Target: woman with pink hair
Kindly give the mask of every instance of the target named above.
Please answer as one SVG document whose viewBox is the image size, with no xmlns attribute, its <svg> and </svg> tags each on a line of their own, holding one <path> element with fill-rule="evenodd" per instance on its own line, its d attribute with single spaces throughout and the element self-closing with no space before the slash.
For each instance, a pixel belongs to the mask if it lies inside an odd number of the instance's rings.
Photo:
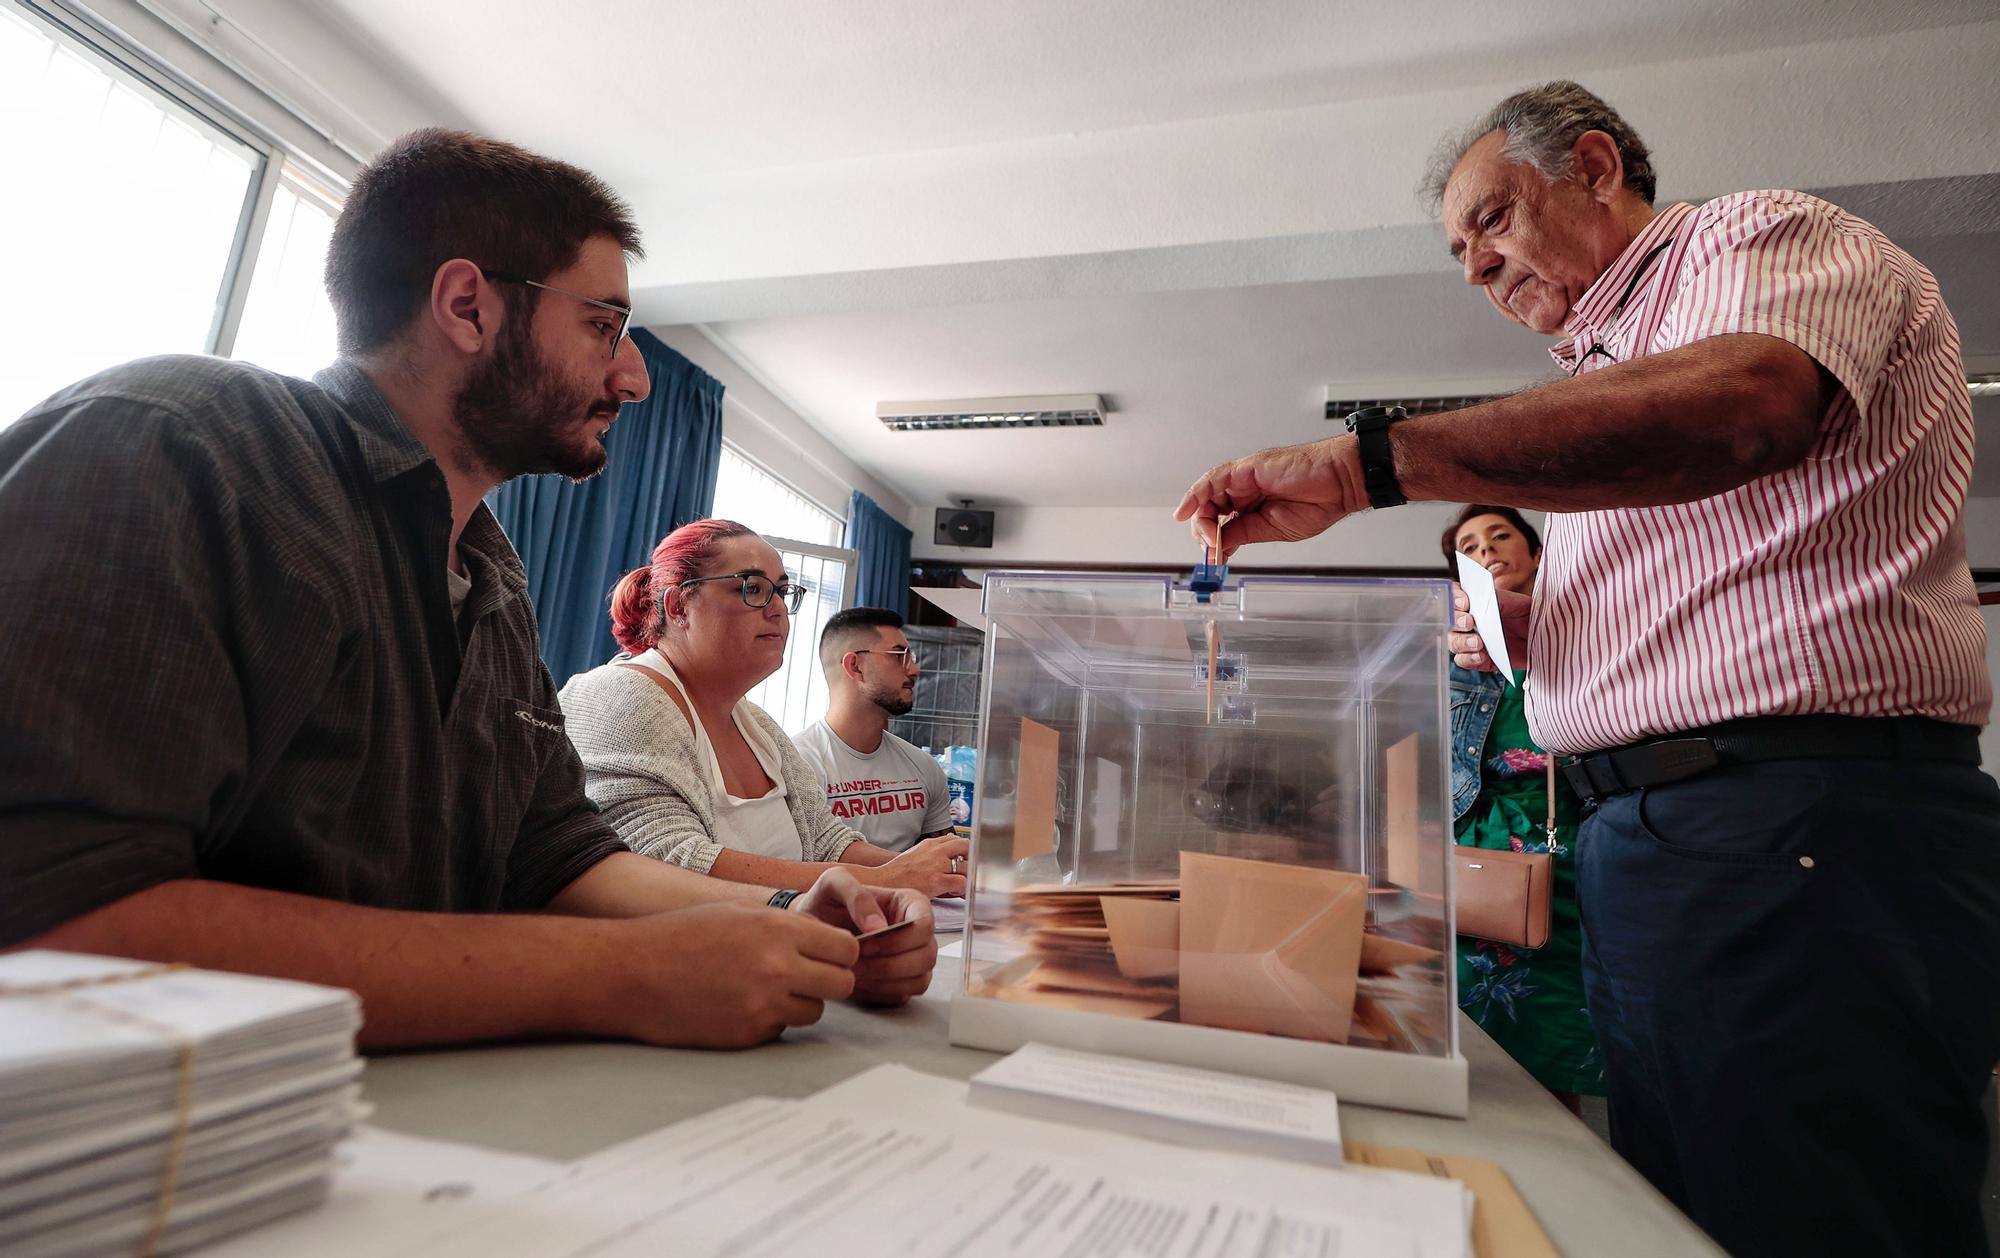
<svg viewBox="0 0 2000 1258">
<path fill-rule="evenodd" d="M 649 563 L 622 578 L 609 597 L 614 635 L 624 650 L 610 662 L 570 679 L 559 694 L 569 732 L 584 764 L 586 791 L 633 851 L 734 881 L 804 890 L 832 863 L 845 866 L 866 884 L 909 888 L 931 896 L 964 894 L 965 839 L 946 836 L 925 840 L 900 855 L 875 847 L 832 815 L 820 781 L 775 721 L 745 697 L 780 666 L 803 587 L 786 575 L 778 552 L 757 533 L 731 520 L 707 519 L 679 527 L 656 546 Z"/>
</svg>

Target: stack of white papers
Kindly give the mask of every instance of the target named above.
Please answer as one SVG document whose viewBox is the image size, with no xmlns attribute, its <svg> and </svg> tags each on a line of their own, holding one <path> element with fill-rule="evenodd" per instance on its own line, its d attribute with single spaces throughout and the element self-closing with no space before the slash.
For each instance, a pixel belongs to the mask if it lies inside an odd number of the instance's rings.
<svg viewBox="0 0 2000 1258">
<path fill-rule="evenodd" d="M 50 985 L 88 983 L 57 993 L 0 996 L 0 1215 L 0 1252 L 20 1258 L 133 1252 L 153 1227 L 180 1113 L 180 1044 L 192 1045 L 192 1086 L 186 1108 L 187 1132 L 169 1214 L 157 1245 L 162 1253 L 197 1245 L 319 1202 L 328 1192 L 333 1147 L 360 1115 L 354 1036 L 360 1024 L 359 1002 L 351 992 L 305 984 L 198 970 L 160 972 L 119 981 L 92 982 L 152 970 L 141 962 L 31 950 L 0 957 L 0 988 L 13 992 Z"/>
<path fill-rule="evenodd" d="M 1201 1069 L 1072 1050 L 1031 1043 L 982 1071 L 969 1082 L 970 1102 L 1019 1116 L 1085 1125 L 1210 1150 L 1231 1150 L 1339 1167 L 1344 1161 L 1336 1095 L 1331 1091 Z"/>
<path fill-rule="evenodd" d="M 413 1258 L 637 1258 L 659 1254 L 837 1258 L 899 1254 L 982 1256 L 1088 1254 L 1095 1258 L 1270 1258 L 1282 1255 L 1340 1254 L 1411 1258 L 1466 1258 L 1470 1251 L 1471 1196 L 1455 1181 L 1361 1167 L 1337 1170 L 1262 1157 L 1180 1148 L 1090 1128 L 999 1114 L 967 1104 L 966 1084 L 883 1065 L 805 1101 L 759 1099 L 740 1102 L 573 1163 L 556 1179 L 399 1251 Z"/>
<path fill-rule="evenodd" d="M 934 931 L 940 933 L 958 932 L 964 929 L 966 917 L 965 902 L 962 898 L 949 898 L 939 897 L 931 901 Z"/>
</svg>

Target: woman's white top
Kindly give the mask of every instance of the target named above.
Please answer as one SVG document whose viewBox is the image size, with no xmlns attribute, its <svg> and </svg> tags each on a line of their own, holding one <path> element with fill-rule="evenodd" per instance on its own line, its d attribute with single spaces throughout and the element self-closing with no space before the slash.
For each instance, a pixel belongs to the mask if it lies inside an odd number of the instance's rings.
<svg viewBox="0 0 2000 1258">
<path fill-rule="evenodd" d="M 668 679 L 684 700 L 687 694 L 675 671 L 656 649 L 631 657 L 621 654 L 607 664 L 572 677 L 559 693 L 568 733 L 583 764 L 586 792 L 621 838 L 636 852 L 707 873 L 724 848 L 784 859 L 831 862 L 861 836 L 832 815 L 817 775 L 771 718 L 745 699 L 736 706 L 731 717 L 775 787 L 760 798 L 744 799 L 728 794 L 713 747 L 698 719 L 690 720 L 650 676 L 619 664 L 637 663 Z"/>
<path fill-rule="evenodd" d="M 773 785 L 761 797 L 741 798 L 728 792 L 713 743 L 675 670 L 658 649 L 650 649 L 629 662 L 655 671 L 670 682 L 686 704 L 695 737 L 698 755 L 708 778 L 715 809 L 715 840 L 727 848 L 761 856 L 794 861 L 804 860 L 802 842 L 788 806 L 779 753 L 768 735 L 751 714 L 756 710 L 746 699 L 739 701 L 730 716 Z"/>
</svg>

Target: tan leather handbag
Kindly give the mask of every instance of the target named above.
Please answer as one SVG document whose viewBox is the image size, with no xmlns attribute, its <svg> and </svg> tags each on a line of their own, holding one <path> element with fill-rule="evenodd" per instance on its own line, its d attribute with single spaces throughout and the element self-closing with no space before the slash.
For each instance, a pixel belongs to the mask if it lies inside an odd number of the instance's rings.
<svg viewBox="0 0 2000 1258">
<path fill-rule="evenodd" d="M 1553 852 L 1529 853 L 1458 846 L 1454 848 L 1454 877 L 1456 932 L 1529 950 L 1546 946 L 1551 928 L 1551 900 L 1554 866 Z M 1555 762 L 1552 754 L 1548 760 L 1546 833 L 1551 849 L 1554 845 L 1556 832 L 1555 793 Z"/>
</svg>

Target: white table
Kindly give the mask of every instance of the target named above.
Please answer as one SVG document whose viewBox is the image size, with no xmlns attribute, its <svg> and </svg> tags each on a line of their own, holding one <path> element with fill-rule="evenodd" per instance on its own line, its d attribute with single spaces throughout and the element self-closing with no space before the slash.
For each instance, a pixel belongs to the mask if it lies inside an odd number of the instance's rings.
<svg viewBox="0 0 2000 1258">
<path fill-rule="evenodd" d="M 942 959 L 929 994 L 900 1010 L 880 1011 L 833 1005 L 820 1025 L 746 1052 L 706 1052 L 599 1043 L 551 1043 L 379 1056 L 370 1059 L 364 1081 L 376 1125 L 407 1133 L 565 1160 L 575 1158 L 752 1095 L 802 1098 L 887 1060 L 941 1076 L 966 1079 L 996 1058 L 983 1051 L 953 1047 L 947 1041 L 949 995 L 960 977 L 956 960 Z M 1722 1252 L 1471 1023 L 1461 1018 L 1461 1039 L 1472 1072 L 1470 1117 L 1456 1120 L 1350 1105 L 1342 1106 L 1343 1134 L 1364 1141 L 1492 1159 L 1505 1168 L 1555 1244 L 1570 1256 L 1716 1256 Z"/>
</svg>

